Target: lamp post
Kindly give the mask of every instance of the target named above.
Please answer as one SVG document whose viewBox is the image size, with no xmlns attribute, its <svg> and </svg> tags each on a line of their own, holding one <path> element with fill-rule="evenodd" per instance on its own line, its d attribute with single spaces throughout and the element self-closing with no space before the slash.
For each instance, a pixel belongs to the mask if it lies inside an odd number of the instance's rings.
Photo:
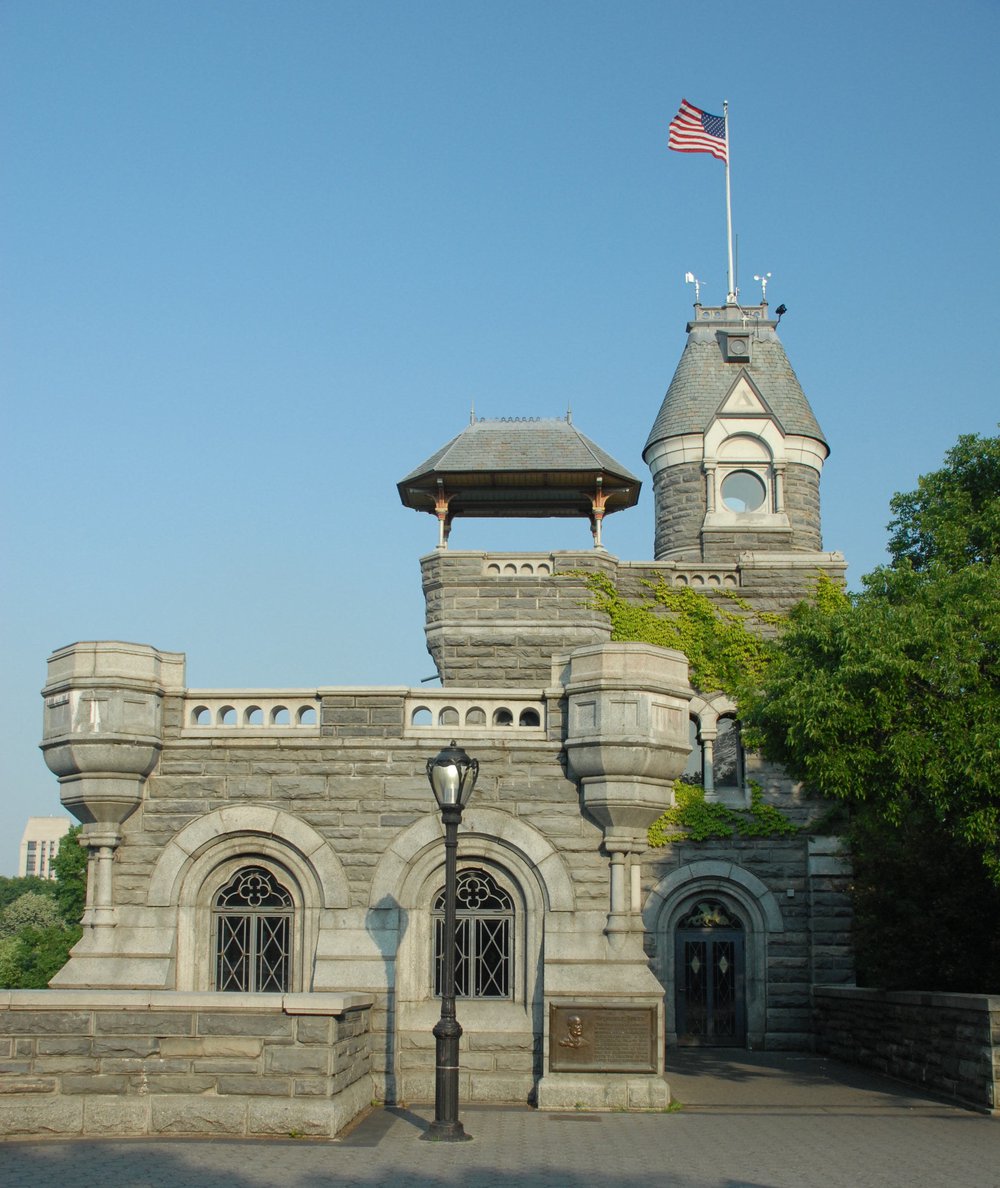
<svg viewBox="0 0 1000 1188">
<path fill-rule="evenodd" d="M 427 774 L 445 826 L 445 900 L 441 978 L 441 1016 L 433 1031 L 436 1041 L 435 1118 L 421 1138 L 434 1141 L 465 1141 L 469 1139 L 458 1117 L 459 1040 L 463 1032 L 455 1012 L 455 963 L 457 852 L 457 829 L 478 776 L 479 764 L 452 740 L 435 758 L 427 761 Z"/>
</svg>

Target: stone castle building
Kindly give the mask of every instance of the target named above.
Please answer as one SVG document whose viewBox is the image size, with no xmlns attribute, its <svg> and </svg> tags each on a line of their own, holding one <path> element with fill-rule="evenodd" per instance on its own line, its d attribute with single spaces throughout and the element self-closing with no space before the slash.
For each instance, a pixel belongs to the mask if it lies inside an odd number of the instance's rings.
<svg viewBox="0 0 1000 1188">
<path fill-rule="evenodd" d="M 684 656 L 645 644 L 611 642 L 608 618 L 590 606 L 585 574 L 599 571 L 628 591 L 650 576 L 713 594 L 732 590 L 758 610 L 786 610 L 808 592 L 818 572 L 842 579 L 843 556 L 821 551 L 819 481 L 828 447 L 764 306 L 695 307 L 686 345 L 645 447 L 656 509 L 654 561 L 619 561 L 602 547 L 603 519 L 636 503 L 640 481 L 567 421 L 477 420 L 398 484 L 403 505 L 437 516 L 439 546 L 421 560 L 428 647 L 440 677 L 440 688 L 370 687 L 246 690 L 186 688 L 183 655 L 122 642 L 77 642 L 49 658 L 43 751 L 91 854 L 84 936 L 52 986 L 90 1013 L 87 1033 L 141 1034 L 145 1105 L 135 1104 L 135 1129 L 204 1129 L 196 1118 L 257 1133 L 318 1115 L 353 1084 L 349 1113 L 374 1095 L 394 1102 L 432 1099 L 444 852 L 440 820 L 427 784 L 426 762 L 453 738 L 479 761 L 480 778 L 459 833 L 458 970 L 462 1100 L 647 1108 L 667 1104 L 670 1049 L 683 1043 L 807 1049 L 812 1038 L 810 987 L 852 978 L 845 866 L 833 839 L 809 835 L 648 846 L 647 827 L 670 805 L 677 776 L 703 777 L 707 799 L 746 808 L 752 779 L 797 824 L 818 811 L 780 771 L 742 750 L 732 702 L 691 689 Z M 447 548 L 455 516 L 588 516 L 596 548 L 544 553 L 488 553 Z M 109 1111 L 113 1095 L 139 1094 L 136 1065 L 92 1072 L 120 1077 L 117 1089 L 90 1085 Z M 101 1012 L 126 1003 L 137 1013 L 108 1023 Z M 351 1070 L 331 1068 L 331 1035 Z"/>
</svg>

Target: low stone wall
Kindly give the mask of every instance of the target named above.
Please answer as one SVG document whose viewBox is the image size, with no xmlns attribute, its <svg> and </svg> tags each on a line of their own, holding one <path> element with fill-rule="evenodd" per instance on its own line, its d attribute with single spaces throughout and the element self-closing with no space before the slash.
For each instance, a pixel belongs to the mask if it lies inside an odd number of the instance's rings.
<svg viewBox="0 0 1000 1188">
<path fill-rule="evenodd" d="M 370 999 L 361 994 L 244 994 L 79 990 L 0 991 L 0 1135 L 290 1135 L 333 1136 L 372 1101 Z"/>
<path fill-rule="evenodd" d="M 907 1082 L 920 1085 L 969 1106 L 996 1114 L 1000 1113 L 1000 996 L 884 991 L 851 987 L 814 987 L 817 1050 L 851 1063 L 861 1064 Z"/>
</svg>

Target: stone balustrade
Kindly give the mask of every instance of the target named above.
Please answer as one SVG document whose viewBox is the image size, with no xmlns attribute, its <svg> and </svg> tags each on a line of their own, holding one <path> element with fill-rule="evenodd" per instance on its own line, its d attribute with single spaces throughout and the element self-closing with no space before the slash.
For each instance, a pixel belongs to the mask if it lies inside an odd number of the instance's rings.
<svg viewBox="0 0 1000 1188">
<path fill-rule="evenodd" d="M 485 577 L 526 577 L 551 576 L 555 571 L 555 559 L 551 556 L 534 553 L 515 554 L 499 553 L 484 554 L 482 572 Z"/>
<path fill-rule="evenodd" d="M 466 736 L 481 737 L 514 732 L 524 738 L 545 738 L 546 729 L 546 702 L 540 698 L 518 698 L 499 690 L 466 690 L 449 688 L 415 692 L 406 698 L 404 716 L 404 736 L 411 737 L 451 735 L 457 739 Z"/>
<path fill-rule="evenodd" d="M 258 735 L 285 735 L 291 732 L 301 736 L 320 735 L 320 699 L 316 690 L 273 689 L 264 691 L 232 690 L 188 690 L 184 700 L 182 735 L 189 737 L 230 735 L 235 732 Z"/>
</svg>

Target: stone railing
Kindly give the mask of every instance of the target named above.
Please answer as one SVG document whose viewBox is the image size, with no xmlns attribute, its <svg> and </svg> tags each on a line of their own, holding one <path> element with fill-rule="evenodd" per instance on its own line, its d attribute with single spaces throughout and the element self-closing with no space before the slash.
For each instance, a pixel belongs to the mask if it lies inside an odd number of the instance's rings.
<svg viewBox="0 0 1000 1188">
<path fill-rule="evenodd" d="M 0 1094 L 0 1135 L 148 1135 L 335 1136 L 371 1101 L 370 998 L 359 994 L 233 994 L 154 991 L 0 991 L 0 1060 L 3 1070 L 3 1090 Z"/>
<path fill-rule="evenodd" d="M 488 577 L 528 577 L 551 576 L 555 570 L 555 563 L 552 556 L 526 553 L 522 554 L 492 553 L 484 555 L 482 573 Z"/>
<path fill-rule="evenodd" d="M 738 570 L 713 566 L 695 566 L 680 562 L 668 561 L 664 562 L 621 562 L 618 568 L 620 576 L 650 580 L 661 578 L 669 585 L 703 590 L 724 589 L 736 589 L 742 584 Z"/>
<path fill-rule="evenodd" d="M 734 571 L 721 571 L 717 569 L 710 569 L 698 570 L 686 569 L 682 572 L 663 571 L 662 575 L 667 582 L 674 586 L 688 586 L 695 589 L 736 589 L 739 585 L 739 575 Z"/>
<path fill-rule="evenodd" d="M 185 697 L 182 733 L 189 737 L 211 736 L 236 732 L 257 735 L 284 735 L 290 732 L 306 736 L 320 734 L 320 700 L 316 690 L 273 689 L 259 692 L 244 690 L 188 690 Z"/>
<path fill-rule="evenodd" d="M 856 987 L 818 986 L 813 988 L 817 1049 L 847 1062 L 866 1066 L 898 1079 L 924 1087 L 985 1112 L 1000 1114 L 1000 996 L 940 993 L 890 992 Z"/>
<path fill-rule="evenodd" d="M 411 737 L 451 735 L 455 737 L 514 734 L 527 738 L 545 738 L 546 704 L 542 698 L 520 698 L 499 690 L 436 689 L 410 693 L 405 702 L 404 719 L 404 736 Z"/>
</svg>

